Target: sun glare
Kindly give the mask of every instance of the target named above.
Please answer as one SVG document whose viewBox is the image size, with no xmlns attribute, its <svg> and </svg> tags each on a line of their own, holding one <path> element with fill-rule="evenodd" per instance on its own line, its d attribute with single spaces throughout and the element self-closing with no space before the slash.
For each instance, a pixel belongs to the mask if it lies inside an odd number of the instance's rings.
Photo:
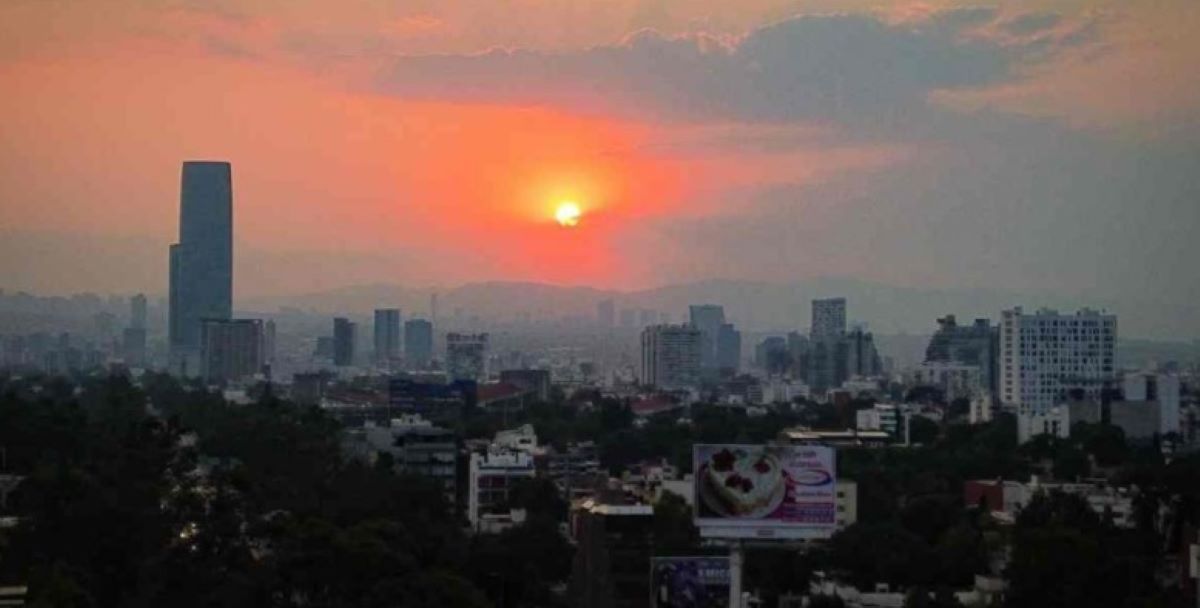
<svg viewBox="0 0 1200 608">
<path fill-rule="evenodd" d="M 563 201 L 557 207 L 555 213 L 555 219 L 562 227 L 573 227 L 578 225 L 582 213 L 579 205 L 571 201 Z"/>
</svg>

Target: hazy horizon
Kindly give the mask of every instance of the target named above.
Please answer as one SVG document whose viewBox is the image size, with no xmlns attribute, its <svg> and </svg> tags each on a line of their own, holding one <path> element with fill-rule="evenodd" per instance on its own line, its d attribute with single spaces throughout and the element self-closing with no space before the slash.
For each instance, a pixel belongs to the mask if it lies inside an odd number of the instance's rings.
<svg viewBox="0 0 1200 608">
<path fill-rule="evenodd" d="M 197 158 L 228 160 L 233 168 L 235 299 L 302 294 L 364 284 L 460 285 L 500 279 L 632 291 L 720 278 L 782 284 L 834 276 L 916 290 L 995 290 L 1060 296 L 1073 302 L 1119 303 L 1123 317 L 1172 310 L 1161 318 L 1194 320 L 1200 274 L 1187 267 L 1200 217 L 1200 83 L 1192 74 L 1200 53 L 1200 13 L 1184 1 L 1142 4 L 1045 0 L 1003 4 L 754 0 L 739 4 L 645 0 L 552 2 L 506 10 L 465 0 L 437 3 L 346 2 L 331 12 L 321 2 L 160 2 L 52 3 L 18 0 L 0 4 L 0 86 L 14 93 L 0 103 L 0 284 L 39 293 L 166 291 L 167 247 L 178 232 L 180 163 Z M 560 226 L 554 213 L 567 200 L 579 206 L 578 222 Z M 1158 331 L 1200 333 L 1191 323 Z"/>
</svg>

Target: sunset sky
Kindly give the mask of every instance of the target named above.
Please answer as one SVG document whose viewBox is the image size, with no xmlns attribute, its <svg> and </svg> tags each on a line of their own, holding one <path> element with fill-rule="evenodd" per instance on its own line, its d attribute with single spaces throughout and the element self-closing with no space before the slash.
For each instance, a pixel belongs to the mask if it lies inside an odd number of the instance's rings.
<svg viewBox="0 0 1200 608">
<path fill-rule="evenodd" d="M 1200 207 L 1200 6 L 1193 0 L 966 3 L 835 0 L 563 0 L 263 1 L 3 0 L 0 17 L 0 287 L 54 293 L 84 290 L 165 292 L 167 247 L 177 234 L 180 163 L 186 159 L 224 159 L 233 162 L 237 293 L 241 298 L 377 282 L 435 285 L 501 279 L 633 288 L 715 277 L 781 281 L 818 276 L 854 277 L 908 286 L 1049 289 L 1102 294 L 1141 293 L 1195 307 Z M 564 199 L 578 202 L 583 216 L 575 228 L 555 223 L 555 206 Z"/>
</svg>

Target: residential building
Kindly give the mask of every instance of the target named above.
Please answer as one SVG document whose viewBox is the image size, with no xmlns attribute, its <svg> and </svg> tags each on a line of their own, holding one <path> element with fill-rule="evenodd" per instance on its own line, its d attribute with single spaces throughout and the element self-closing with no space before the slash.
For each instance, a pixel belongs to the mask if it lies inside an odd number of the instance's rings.
<svg viewBox="0 0 1200 608">
<path fill-rule="evenodd" d="M 517 481 L 534 477 L 536 473 L 533 458 L 529 453 L 513 450 L 506 450 L 489 448 L 487 452 L 470 454 L 468 484 L 468 516 L 472 529 L 478 530 L 485 515 L 505 510 L 508 505 L 510 491 Z"/>
<path fill-rule="evenodd" d="M 1025 444 L 1038 435 L 1047 435 L 1057 438 L 1068 438 L 1070 433 L 1070 422 L 1068 412 L 1062 408 L 1055 406 L 1043 411 L 1017 413 L 1018 431 L 1018 444 Z"/>
<path fill-rule="evenodd" d="M 355 362 L 356 344 L 356 329 L 357 325 L 346 318 L 339 317 L 334 319 L 333 336 L 333 361 L 335 366 L 342 367 L 352 366 Z"/>
<path fill-rule="evenodd" d="M 204 320 L 229 320 L 232 316 L 232 201 L 231 168 L 228 162 L 190 161 L 182 164 L 179 241 L 170 247 L 169 272 L 169 323 L 170 369 L 174 374 L 194 377 L 199 371 L 198 359 L 201 348 L 201 325 Z"/>
<path fill-rule="evenodd" d="M 655 325 L 645 328 L 641 335 L 641 355 L 640 380 L 641 384 L 664 390 L 686 389 L 697 385 L 700 377 L 701 366 L 702 332 L 694 326 L 690 325 Z"/>
<path fill-rule="evenodd" d="M 408 414 L 391 420 L 386 425 L 377 425 L 368 421 L 361 430 L 362 437 L 371 453 L 371 461 L 377 460 L 379 454 L 389 454 L 396 471 L 420 475 L 434 479 L 440 484 L 450 506 L 456 503 L 456 492 L 458 441 L 454 431 L 438 427 L 428 420 L 414 414 Z"/>
<path fill-rule="evenodd" d="M 201 326 L 201 376 L 207 383 L 222 384 L 242 381 L 261 373 L 264 361 L 262 350 L 263 334 L 262 321 L 257 319 L 231 319 L 229 320 L 204 320 Z"/>
<path fill-rule="evenodd" d="M 1098 516 L 1111 518 L 1114 525 L 1121 528 L 1131 528 L 1136 526 L 1133 509 L 1134 490 L 1100 483 L 1076 483 L 1042 482 L 1036 476 L 1028 483 L 1000 479 L 969 480 L 964 483 L 964 504 L 969 507 L 982 507 L 1003 523 L 1013 523 L 1020 512 L 1038 493 L 1060 492 L 1081 496 Z"/>
<path fill-rule="evenodd" d="M 452 380 L 469 380 L 478 382 L 487 378 L 487 358 L 489 337 L 487 333 L 474 334 L 448 333 L 446 339 L 446 369 L 449 376 Z"/>
<path fill-rule="evenodd" d="M 404 336 L 403 334 L 405 362 L 409 369 L 422 369 L 428 366 L 431 362 L 433 350 L 433 327 L 430 321 L 423 319 L 412 319 L 404 323 Z"/>
<path fill-rule="evenodd" d="M 572 575 L 567 592 L 576 608 L 641 608 L 647 605 L 649 592 L 648 579 L 653 549 L 653 506 L 646 504 L 625 504 L 602 494 L 572 506 L 569 525 L 577 545 L 572 566 Z"/>
<path fill-rule="evenodd" d="M 533 454 L 538 451 L 539 446 L 536 433 L 532 424 L 525 424 L 513 429 L 506 429 L 498 431 L 493 438 L 492 445 L 503 449 Z"/>
<path fill-rule="evenodd" d="M 895 437 L 899 429 L 899 417 L 896 406 L 892 404 L 877 403 L 871 408 L 856 411 L 856 429 L 860 431 L 883 431 Z"/>
<path fill-rule="evenodd" d="M 991 391 L 986 389 L 980 367 L 976 365 L 941 360 L 925 361 L 912 372 L 910 380 L 912 384 L 919 386 L 927 386 L 937 388 L 948 403 L 958 399 L 970 399 L 979 394 L 986 393 L 990 395 Z"/>
<path fill-rule="evenodd" d="M 377 364 L 387 365 L 399 359 L 401 352 L 401 310 L 393 308 L 388 309 L 375 309 L 374 314 L 373 339 L 374 345 L 374 357 Z"/>
<path fill-rule="evenodd" d="M 1019 307 L 1002 312 L 1000 334 L 1000 398 L 1005 405 L 1026 413 L 1045 413 L 1056 404 L 1065 400 L 1070 393 L 1078 392 L 1083 398 L 1099 402 L 1103 392 L 1115 382 L 1114 370 L 1117 329 L 1117 316 L 1084 309 L 1072 315 L 1061 315 L 1056 311 L 1044 309 L 1034 314 L 1026 314 Z"/>
<path fill-rule="evenodd" d="M 797 427 L 782 430 L 777 437 L 780 442 L 790 445 L 823 445 L 833 447 L 887 447 L 895 438 L 885 430 L 874 430 L 860 431 L 856 429 L 813 429 L 806 427 Z"/>
<path fill-rule="evenodd" d="M 569 501 L 573 501 L 580 494 L 588 491 L 598 475 L 607 476 L 607 471 L 603 470 L 600 464 L 597 447 L 593 441 L 568 443 L 562 451 L 548 445 L 541 457 L 536 459 L 543 474 L 554 482 Z"/>
</svg>

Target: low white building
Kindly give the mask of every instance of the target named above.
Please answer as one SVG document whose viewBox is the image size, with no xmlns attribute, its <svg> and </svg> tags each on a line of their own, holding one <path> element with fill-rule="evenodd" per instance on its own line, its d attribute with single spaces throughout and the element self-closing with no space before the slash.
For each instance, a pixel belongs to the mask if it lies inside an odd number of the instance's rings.
<svg viewBox="0 0 1200 608">
<path fill-rule="evenodd" d="M 983 375 L 979 366 L 943 361 L 929 361 L 922 364 L 913 371 L 910 380 L 914 385 L 936 387 L 942 392 L 947 402 L 962 398 L 966 400 L 983 391 Z"/>
<path fill-rule="evenodd" d="M 494 437 L 493 444 L 501 448 L 520 451 L 528 453 L 535 453 L 538 448 L 538 440 L 534 427 L 530 424 L 524 424 L 514 429 L 510 429 L 498 431 Z"/>
<path fill-rule="evenodd" d="M 1123 528 L 1135 527 L 1133 508 L 1133 490 L 1116 487 L 1101 483 L 1076 483 L 1042 482 L 1035 476 L 1029 483 L 1001 480 L 970 480 L 964 483 L 964 499 L 968 507 L 986 503 L 988 511 L 1001 522 L 1012 523 L 1024 507 L 1040 492 L 1053 492 L 1057 491 L 1082 497 L 1097 515 L 1112 518 L 1113 525 Z"/>
<path fill-rule="evenodd" d="M 809 386 L 802 381 L 775 377 L 763 381 L 762 386 L 763 402 L 768 404 L 775 403 L 790 403 L 798 398 L 809 398 L 811 394 Z"/>
<path fill-rule="evenodd" d="M 895 436 L 899 428 L 899 417 L 896 405 L 877 403 L 871 408 L 856 411 L 856 429 L 860 431 L 883 431 Z"/>
<path fill-rule="evenodd" d="M 973 397 L 970 401 L 968 420 L 971 425 L 984 424 L 992 421 L 994 417 L 996 408 L 994 400 L 990 394 L 982 393 Z"/>
<path fill-rule="evenodd" d="M 413 413 L 389 420 L 385 425 L 368 421 L 362 428 L 347 431 L 344 440 L 344 447 L 354 456 L 363 458 L 372 463 L 376 462 L 382 453 L 391 457 L 395 471 L 425 476 L 435 480 L 441 485 L 448 502 L 455 505 L 456 499 L 458 440 L 454 431 L 434 426 L 430 421 Z"/>
<path fill-rule="evenodd" d="M 1062 439 L 1069 438 L 1071 421 L 1069 408 L 1060 405 L 1051 407 L 1047 410 L 1041 411 L 1023 412 L 1018 414 L 1017 418 L 1018 430 L 1018 444 L 1025 444 L 1038 435 L 1048 435 Z"/>
<path fill-rule="evenodd" d="M 534 461 L 532 455 L 526 452 L 492 446 L 485 453 L 471 453 L 469 468 L 468 508 L 467 513 L 472 529 L 481 531 L 485 516 L 510 513 L 509 502 L 511 488 L 518 480 L 532 478 L 536 473 Z"/>
<path fill-rule="evenodd" d="M 1147 437 L 1157 433 L 1162 435 L 1181 432 L 1180 378 L 1174 375 L 1147 373 L 1127 374 L 1123 379 L 1124 401 L 1122 405 L 1113 408 L 1113 424 L 1125 428 L 1127 436 Z"/>
</svg>

